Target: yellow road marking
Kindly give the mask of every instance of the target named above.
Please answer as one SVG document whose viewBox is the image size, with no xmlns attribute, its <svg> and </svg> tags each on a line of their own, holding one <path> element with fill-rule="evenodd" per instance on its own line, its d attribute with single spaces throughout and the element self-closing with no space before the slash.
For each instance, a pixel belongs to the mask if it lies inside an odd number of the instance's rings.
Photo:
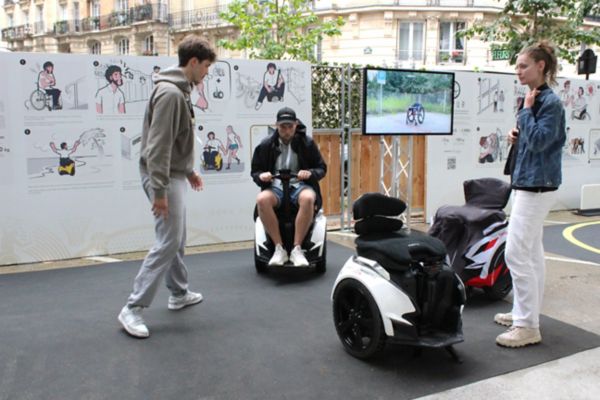
<svg viewBox="0 0 600 400">
<path fill-rule="evenodd" d="M 563 230 L 563 237 L 568 241 L 575 245 L 584 249 L 595 253 L 600 254 L 600 250 L 594 247 L 580 241 L 574 237 L 573 232 L 578 229 L 587 226 L 600 224 L 600 221 L 591 222 L 576 224 L 568 227 Z"/>
</svg>

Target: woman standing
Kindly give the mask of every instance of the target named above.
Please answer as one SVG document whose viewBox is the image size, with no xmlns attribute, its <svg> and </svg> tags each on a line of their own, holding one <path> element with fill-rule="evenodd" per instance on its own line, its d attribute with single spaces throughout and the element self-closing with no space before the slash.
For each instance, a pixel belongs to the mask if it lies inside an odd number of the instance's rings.
<svg viewBox="0 0 600 400">
<path fill-rule="evenodd" d="M 496 338 L 496 344 L 507 347 L 521 347 L 541 342 L 539 319 L 544 289 L 545 264 L 542 239 L 543 223 L 555 200 L 557 190 L 562 181 L 561 164 L 562 149 L 566 139 L 565 120 L 565 110 L 559 97 L 550 89 L 548 84 L 556 84 L 557 61 L 554 49 L 544 41 L 521 51 L 517 59 L 516 73 L 520 83 L 530 88 L 517 115 L 517 127 L 508 133 L 508 141 L 512 146 L 507 164 L 514 192 L 506 248 L 506 260 L 513 282 L 513 307 L 511 313 L 496 314 L 494 321 L 510 328 Z"/>
</svg>

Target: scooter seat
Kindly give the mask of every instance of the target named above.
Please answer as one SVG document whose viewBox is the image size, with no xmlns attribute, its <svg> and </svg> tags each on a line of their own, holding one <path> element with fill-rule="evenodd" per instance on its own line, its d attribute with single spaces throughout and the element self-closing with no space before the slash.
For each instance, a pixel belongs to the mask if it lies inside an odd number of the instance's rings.
<svg viewBox="0 0 600 400">
<path fill-rule="evenodd" d="M 411 231 L 410 233 L 403 231 L 389 233 L 377 233 L 359 236 L 355 241 L 358 255 L 367 258 L 377 261 L 383 268 L 393 271 L 403 271 L 410 267 L 411 264 L 422 262 L 429 263 L 443 260 L 446 255 L 446 249 L 443 243 L 439 239 L 429 236 L 417 231 Z"/>
</svg>

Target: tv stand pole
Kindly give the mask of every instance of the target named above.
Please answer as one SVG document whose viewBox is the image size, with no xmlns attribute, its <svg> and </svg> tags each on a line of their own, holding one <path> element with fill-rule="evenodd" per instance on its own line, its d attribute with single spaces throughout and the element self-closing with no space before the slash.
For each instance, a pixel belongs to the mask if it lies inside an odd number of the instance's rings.
<svg viewBox="0 0 600 400">
<path fill-rule="evenodd" d="M 412 191 L 412 169 L 413 147 L 413 139 L 412 135 L 406 136 L 388 136 L 380 135 L 380 192 L 388 196 L 398 198 L 404 201 L 407 206 L 406 210 L 402 217 L 405 226 L 410 230 L 410 223 Z"/>
</svg>

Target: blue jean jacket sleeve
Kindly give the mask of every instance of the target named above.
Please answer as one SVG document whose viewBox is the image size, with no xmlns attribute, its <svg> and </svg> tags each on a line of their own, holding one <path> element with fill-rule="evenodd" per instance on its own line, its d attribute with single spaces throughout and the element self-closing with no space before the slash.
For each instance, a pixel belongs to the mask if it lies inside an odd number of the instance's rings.
<svg viewBox="0 0 600 400">
<path fill-rule="evenodd" d="M 560 140 L 561 130 L 565 116 L 563 107 L 559 99 L 552 101 L 545 101 L 541 107 L 537 114 L 537 120 L 534 116 L 531 108 L 524 108 L 518 112 L 518 124 L 520 132 L 519 137 L 519 141 L 523 140 L 527 151 L 534 153 L 538 153 L 546 151 L 548 147 Z"/>
</svg>

